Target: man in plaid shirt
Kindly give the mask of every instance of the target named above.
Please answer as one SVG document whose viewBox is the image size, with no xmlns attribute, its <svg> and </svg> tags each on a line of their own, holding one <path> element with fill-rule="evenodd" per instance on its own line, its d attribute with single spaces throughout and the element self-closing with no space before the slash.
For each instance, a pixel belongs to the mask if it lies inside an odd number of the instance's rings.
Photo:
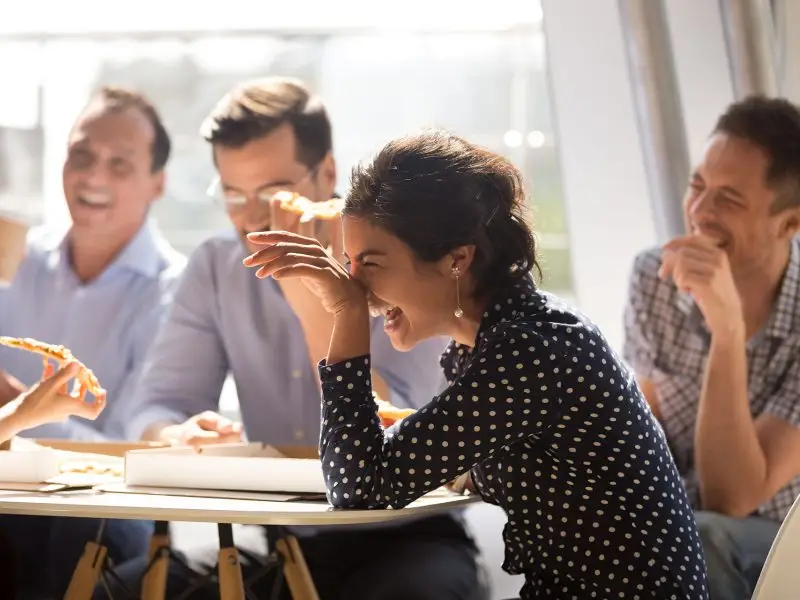
<svg viewBox="0 0 800 600">
<path fill-rule="evenodd" d="M 800 111 L 786 100 L 751 97 L 730 106 L 719 119 L 700 162 L 693 173 L 683 203 L 689 234 L 641 254 L 635 259 L 626 314 L 625 358 L 632 366 L 643 393 L 664 430 L 694 506 L 706 558 L 712 600 L 738 600 L 750 597 L 778 528 L 800 490 L 800 241 L 794 237 L 800 227 Z"/>
</svg>

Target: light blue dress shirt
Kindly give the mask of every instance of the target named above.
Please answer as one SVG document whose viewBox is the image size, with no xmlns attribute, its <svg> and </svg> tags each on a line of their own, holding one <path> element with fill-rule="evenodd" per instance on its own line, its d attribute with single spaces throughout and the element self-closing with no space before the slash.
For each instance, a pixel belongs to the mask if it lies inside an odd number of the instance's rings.
<svg viewBox="0 0 800 600">
<path fill-rule="evenodd" d="M 25 432 L 29 437 L 68 438 L 84 440 L 124 439 L 126 424 L 131 418 L 133 392 L 145 357 L 170 302 L 176 283 L 186 264 L 186 259 L 178 253 L 162 238 L 154 224 L 148 221 L 111 264 L 92 282 L 83 285 L 72 270 L 68 256 L 67 236 L 34 229 L 29 236 L 27 254 L 11 284 L 0 288 L 0 335 L 31 338 L 68 347 L 78 359 L 92 369 L 107 392 L 107 406 L 95 422 L 74 418 L 66 422 L 44 425 Z M 42 359 L 37 355 L 0 346 L 0 366 L 28 386 L 39 380 L 42 370 Z"/>
<path fill-rule="evenodd" d="M 181 422 L 190 416 L 209 410 L 218 412 L 220 394 L 226 376 L 231 373 L 236 387 L 243 424 L 248 440 L 277 444 L 318 445 L 320 424 L 320 393 L 316 368 L 311 365 L 303 332 L 299 321 L 274 279 L 258 280 L 252 270 L 241 265 L 246 252 L 240 240 L 232 232 L 204 242 L 192 255 L 168 316 L 147 358 L 127 436 L 135 440 L 155 421 Z M 383 329 L 383 319 L 378 317 L 373 323 L 371 351 L 375 368 L 391 389 L 391 401 L 398 406 L 422 406 L 443 389 L 445 383 L 438 361 L 447 341 L 441 338 L 424 341 L 408 353 L 395 350 Z"/>
</svg>

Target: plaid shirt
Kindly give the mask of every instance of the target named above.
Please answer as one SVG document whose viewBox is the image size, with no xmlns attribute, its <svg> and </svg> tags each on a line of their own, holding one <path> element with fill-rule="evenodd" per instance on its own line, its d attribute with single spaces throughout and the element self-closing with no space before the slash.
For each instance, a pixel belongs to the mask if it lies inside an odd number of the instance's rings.
<svg viewBox="0 0 800 600">
<path fill-rule="evenodd" d="M 700 509 L 698 484 L 694 461 L 694 432 L 710 337 L 700 310 L 688 295 L 680 292 L 671 282 L 660 280 L 657 273 L 661 263 L 661 249 L 653 249 L 640 254 L 635 260 L 625 316 L 625 334 L 624 357 L 639 378 L 652 380 L 656 387 L 662 425 L 694 508 Z M 790 259 L 773 313 L 764 329 L 747 342 L 748 388 L 751 411 L 754 417 L 767 412 L 800 428 L 800 292 L 800 237 L 792 242 Z M 800 476 L 793 479 L 774 496 L 758 507 L 754 514 L 781 522 L 800 493 Z"/>
</svg>

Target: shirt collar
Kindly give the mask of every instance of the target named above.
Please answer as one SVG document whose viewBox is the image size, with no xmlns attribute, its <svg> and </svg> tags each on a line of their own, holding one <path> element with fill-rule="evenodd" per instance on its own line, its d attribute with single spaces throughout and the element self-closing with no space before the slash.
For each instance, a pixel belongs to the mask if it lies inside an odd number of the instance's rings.
<svg viewBox="0 0 800 600">
<path fill-rule="evenodd" d="M 100 277 L 119 271 L 130 270 L 149 278 L 155 278 L 162 272 L 164 248 L 166 243 L 152 219 L 147 219 L 116 258 L 107 266 Z M 56 242 L 51 249 L 51 257 L 50 264 L 54 266 L 60 265 L 69 269 L 68 252 L 69 230 L 54 241 Z"/>
<path fill-rule="evenodd" d="M 518 319 L 523 315 L 531 312 L 531 308 L 539 306 L 545 302 L 545 298 L 538 291 L 531 275 L 527 274 L 510 286 L 494 295 L 487 307 L 482 319 L 478 334 L 479 340 L 488 331 L 500 324 Z"/>
</svg>

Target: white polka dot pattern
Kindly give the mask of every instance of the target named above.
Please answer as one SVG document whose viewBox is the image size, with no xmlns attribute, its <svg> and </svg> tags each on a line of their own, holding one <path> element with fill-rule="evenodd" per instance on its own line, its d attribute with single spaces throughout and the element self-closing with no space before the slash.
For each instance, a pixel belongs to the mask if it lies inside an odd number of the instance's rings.
<svg viewBox="0 0 800 600">
<path fill-rule="evenodd" d="M 521 598 L 574 598 L 707 599 L 704 565 L 693 514 L 665 441 L 628 372 L 593 324 L 549 295 L 538 292 L 529 278 L 492 304 L 484 317 L 474 350 L 451 343 L 441 360 L 451 385 L 417 413 L 385 431 L 380 427 L 371 393 L 369 356 L 320 367 L 323 390 L 322 425 L 320 448 L 330 501 L 336 507 L 399 508 L 469 470 L 482 498 L 503 508 L 509 518 L 503 533 L 506 547 L 504 570 L 527 576 Z"/>
</svg>

